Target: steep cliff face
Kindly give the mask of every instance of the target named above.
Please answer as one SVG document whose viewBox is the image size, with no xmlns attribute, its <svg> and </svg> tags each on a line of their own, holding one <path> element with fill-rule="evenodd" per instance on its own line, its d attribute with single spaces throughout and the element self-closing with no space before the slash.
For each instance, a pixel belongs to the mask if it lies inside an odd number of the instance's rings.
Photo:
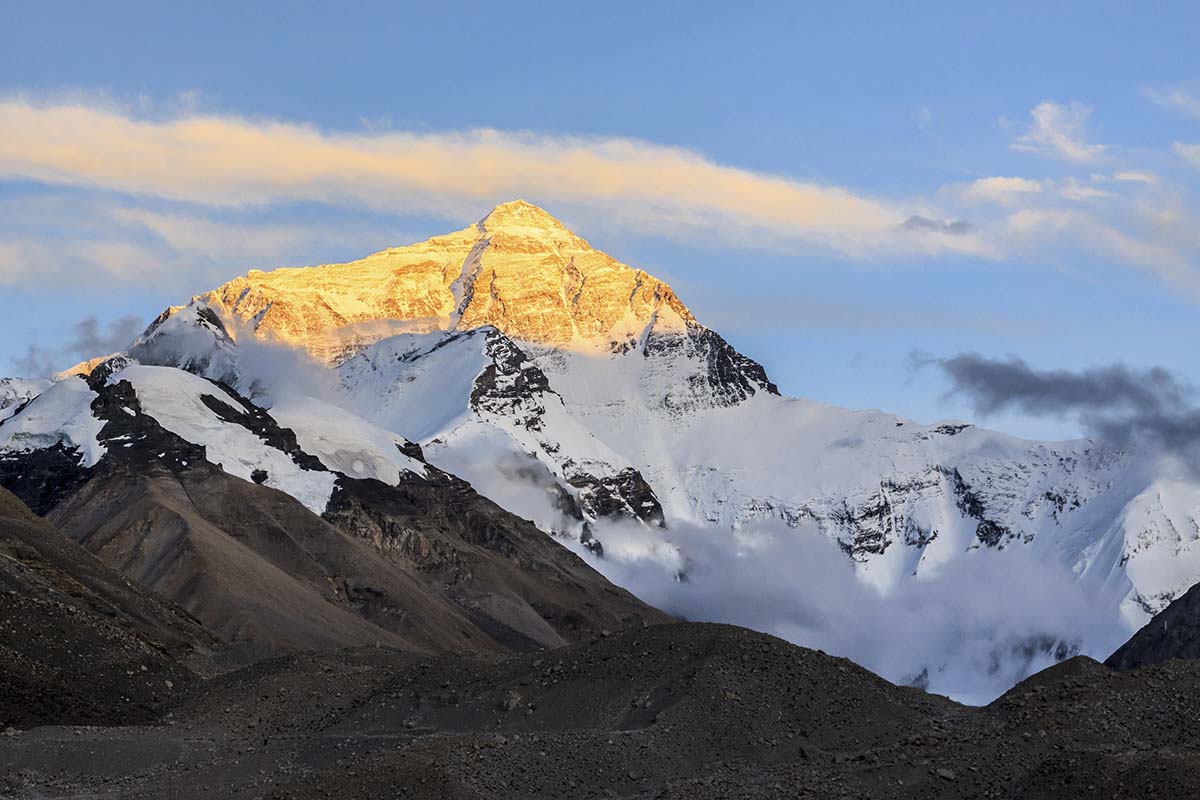
<svg viewBox="0 0 1200 800">
<path fill-rule="evenodd" d="M 1157 614 L 1127 642 L 1106 660 L 1105 664 L 1114 669 L 1126 670 L 1135 669 L 1176 659 L 1185 660 L 1200 660 L 1200 584 L 1197 584 L 1173 601 L 1168 607 Z"/>
</svg>

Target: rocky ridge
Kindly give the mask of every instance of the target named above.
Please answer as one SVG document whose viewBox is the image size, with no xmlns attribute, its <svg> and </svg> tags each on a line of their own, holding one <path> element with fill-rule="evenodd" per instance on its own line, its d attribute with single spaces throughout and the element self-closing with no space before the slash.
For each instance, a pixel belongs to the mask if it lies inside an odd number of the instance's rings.
<svg viewBox="0 0 1200 800">
<path fill-rule="evenodd" d="M 86 548 L 133 579 L 180 604 L 250 658 L 275 651 L 376 643 L 422 652 L 460 651 L 499 652 L 562 644 L 595 631 L 667 619 L 612 585 L 536 528 L 476 494 L 469 485 L 424 463 L 408 443 L 343 413 L 336 419 L 300 414 L 298 434 L 231 388 L 173 367 L 149 367 L 118 359 L 82 377 L 61 380 L 0 427 L 9 444 L 0 463 L 0 483 L 39 502 L 40 510 Z M 361 475 L 335 472 L 324 461 L 357 469 Z"/>
</svg>

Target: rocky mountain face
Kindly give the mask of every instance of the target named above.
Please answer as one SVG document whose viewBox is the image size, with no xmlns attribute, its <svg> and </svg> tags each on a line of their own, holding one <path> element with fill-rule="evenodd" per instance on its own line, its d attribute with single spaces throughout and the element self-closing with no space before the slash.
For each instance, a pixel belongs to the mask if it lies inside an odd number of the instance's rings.
<svg viewBox="0 0 1200 800">
<path fill-rule="evenodd" d="M 219 642 L 183 609 L 162 600 L 109 567 L 32 512 L 10 493 L 0 488 L 0 678 L 0 725 L 29 726 L 40 724 L 137 723 L 158 718 L 157 706 L 192 687 Z"/>
<path fill-rule="evenodd" d="M 554 535 L 601 569 L 662 557 L 664 582 L 688 578 L 690 554 L 673 540 L 673 531 L 700 528 L 742 558 L 754 537 L 802 541 L 815 529 L 844 553 L 859 579 L 887 595 L 990 562 L 1003 573 L 1009 553 L 1061 569 L 1097 609 L 1131 632 L 1200 579 L 1200 488 L 1184 465 L 1088 442 L 1028 442 L 955 421 L 925 425 L 877 411 L 849 411 L 781 395 L 762 367 L 699 322 L 668 285 L 595 249 L 540 208 L 515 200 L 462 231 L 342 264 L 251 272 L 165 313 L 123 354 L 81 367 L 81 371 L 162 368 L 224 386 L 218 405 L 196 400 L 183 415 L 169 398 L 180 386 L 130 383 L 142 406 L 157 396 L 153 416 L 167 431 L 206 448 L 206 460 L 248 483 L 281 492 L 309 512 L 390 554 L 426 553 L 449 575 L 477 574 L 430 545 L 407 539 L 361 504 L 396 507 L 353 481 L 425 487 L 458 478 L 511 513 Z M 55 393 L 56 401 L 0 424 L 0 467 L 8 484 L 40 512 L 50 512 L 79 490 L 103 456 L 89 408 L 95 398 L 62 379 L 36 401 Z M 1067 656 L 1084 646 L 1070 631 L 1034 631 L 1018 647 Z M 274 455 L 248 458 L 234 437 L 211 434 L 240 428 L 272 444 Z M 269 432 L 265 417 L 294 434 L 295 445 Z M 441 502 L 456 503 L 448 487 Z"/>
<path fill-rule="evenodd" d="M 521 200 L 499 206 L 474 226 L 415 245 L 389 249 L 347 264 L 248 273 L 199 298 L 221 314 L 249 324 L 255 332 L 302 347 L 334 364 L 344 359 L 346 348 L 379 338 L 375 324 L 393 322 L 424 325 L 426 330 L 469 330 L 491 325 L 517 340 L 559 347 L 576 346 L 618 348 L 635 344 L 643 333 L 681 331 L 697 324 L 669 286 L 594 249 L 544 211 Z"/>
<path fill-rule="evenodd" d="M 583 431 L 546 429 L 544 405 L 562 403 L 546 380 L 553 360 L 531 358 L 538 351 L 604 359 L 621 357 L 688 366 L 664 400 L 677 415 L 710 403 L 735 404 L 757 392 L 777 392 L 759 365 L 735 352 L 718 334 L 699 325 L 668 285 L 593 248 L 544 211 L 520 200 L 498 206 L 477 224 L 459 232 L 407 247 L 389 249 L 354 263 L 248 273 L 199 298 L 197 303 L 266 339 L 300 347 L 322 361 L 351 373 L 363 369 L 347 362 L 398 331 L 417 334 L 493 329 L 486 342 L 487 365 L 469 389 L 469 405 L 485 420 L 510 416 L 526 432 L 517 434 L 517 448 L 549 461 L 570 493 L 577 495 L 589 517 L 620 511 L 659 525 L 663 514 L 657 498 L 636 467 Z M 379 357 L 366 354 L 379 375 Z M 409 375 L 393 374 L 392 381 L 408 381 Z M 584 442 L 573 449 L 563 437 Z M 409 351 L 409 364 L 423 355 Z"/>
</svg>

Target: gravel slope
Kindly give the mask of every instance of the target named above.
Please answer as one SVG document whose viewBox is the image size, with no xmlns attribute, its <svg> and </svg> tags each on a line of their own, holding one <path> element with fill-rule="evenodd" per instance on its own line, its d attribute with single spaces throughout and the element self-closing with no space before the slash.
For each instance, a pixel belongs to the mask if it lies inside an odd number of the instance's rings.
<svg viewBox="0 0 1200 800">
<path fill-rule="evenodd" d="M 187 613 L 127 580 L 33 513 L 5 489 L 0 489 L 0 665 L 0 727 L 10 725 L 18 728 L 50 723 L 137 722 L 155 718 L 157 705 L 197 680 L 192 667 L 202 665 L 217 643 L 215 638 Z"/>
<path fill-rule="evenodd" d="M 43 728 L 0 741 L 0 765 L 6 768 L 0 791 L 17 797 L 524 798 L 968 798 L 1187 797 L 1200 792 L 1200 665 L 1180 661 L 1131 672 L 1115 672 L 1081 657 L 1034 676 L 987 708 L 970 708 L 908 688 L 895 687 L 849 662 L 735 627 L 682 623 L 632 630 L 555 650 L 506 657 L 422 656 L 372 648 L 280 657 L 209 681 L 178 700 L 160 726 L 83 729 Z"/>
</svg>

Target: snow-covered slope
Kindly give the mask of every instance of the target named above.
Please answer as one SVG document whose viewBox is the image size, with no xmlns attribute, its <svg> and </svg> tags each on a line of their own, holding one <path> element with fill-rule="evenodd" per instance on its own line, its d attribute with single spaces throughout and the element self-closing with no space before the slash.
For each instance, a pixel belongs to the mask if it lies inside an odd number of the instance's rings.
<svg viewBox="0 0 1200 800">
<path fill-rule="evenodd" d="M 546 377 L 510 339 L 491 326 L 460 333 L 401 334 L 374 344 L 336 369 L 344 401 L 364 416 L 415 441 L 428 443 L 427 455 L 476 484 L 487 483 L 498 462 L 509 464 L 536 483 L 545 471 L 545 486 L 557 485 L 557 491 L 543 492 L 545 504 L 515 508 L 551 530 L 582 534 L 585 521 L 620 513 L 660 526 L 663 514 L 656 498 L 629 461 L 600 441 L 566 410 L 561 397 L 549 387 Z"/>
<path fill-rule="evenodd" d="M 324 513 L 337 478 L 332 472 L 312 469 L 276 443 L 262 436 L 250 420 L 260 413 L 258 409 L 234 398 L 207 380 L 180 369 L 134 364 L 113 373 L 108 379 L 109 384 L 127 381 L 131 384 L 142 411 L 155 419 L 162 427 L 186 441 L 205 447 L 206 460 L 241 478 L 282 490 L 294 497 L 317 514 Z"/>
<path fill-rule="evenodd" d="M 144 365 L 122 355 L 94 365 L 90 374 L 61 378 L 0 425 L 0 483 L 125 575 L 184 605 L 228 642 L 247 648 L 246 656 L 284 650 L 373 644 L 437 652 L 504 652 L 557 646 L 629 623 L 663 621 L 667 617 L 617 588 L 538 529 L 475 493 L 469 485 L 426 464 L 418 446 L 341 408 L 293 394 L 268 411 L 227 385 L 174 366 Z"/>
<path fill-rule="evenodd" d="M 946 576 L 1007 569 L 1018 558 L 1063 571 L 1100 615 L 1131 632 L 1200 578 L 1200 486 L 1182 466 L 1160 456 L 1125 452 L 1091 441 L 1031 443 L 957 422 L 923 425 L 880 412 L 849 411 L 780 395 L 761 367 L 700 323 L 666 284 L 593 248 L 544 211 L 517 200 L 497 207 L 473 227 L 407 247 L 393 248 L 348 264 L 251 272 L 162 315 L 129 351 L 137 361 L 181 368 L 228 384 L 268 405 L 306 450 L 331 470 L 388 481 L 423 466 L 409 462 L 402 436 L 419 444 L 429 462 L 468 479 L 477 489 L 547 530 L 567 534 L 611 569 L 622 559 L 638 564 L 661 557 L 666 582 L 699 564 L 681 543 L 689 531 L 704 531 L 693 547 L 726 542 L 730 560 L 765 551 L 762 541 L 803 543 L 816 530 L 836 546 L 861 583 L 882 598 L 908 596 L 914 590 L 945 593 Z M 322 386 L 321 402 L 286 391 L 289 376 L 264 375 L 244 357 L 250 342 L 294 347 L 316 360 L 302 384 Z M 1004 646 L 1061 655 L 1083 646 L 1065 630 L 1039 633 L 1033 619 L 1027 639 Z M 724 603 L 753 587 L 728 587 L 698 614 L 733 619 Z M 193 403 L 187 411 L 192 441 L 204 438 L 210 419 Z M 321 491 L 301 489 L 276 466 L 281 487 L 319 506 Z M 787 596 L 799 606 L 813 599 L 798 582 Z M 275 389 L 259 396 L 258 381 L 276 381 Z M 193 399 L 198 388 L 174 387 Z M 144 366 L 129 375 L 145 381 Z M 208 445 L 221 454 L 224 439 Z"/>
<path fill-rule="evenodd" d="M 96 395 L 81 378 L 73 377 L 55 383 L 38 395 L 0 426 L 0 452 L 29 452 L 59 447 L 78 452 L 79 461 L 85 467 L 94 465 L 103 456 L 105 449 L 96 437 L 104 424 L 93 415 L 89 407 Z"/>
<path fill-rule="evenodd" d="M 13 378 L 0 378 L 0 421 L 12 416 L 19 409 L 21 405 L 40 393 L 49 385 L 49 381 L 33 379 Z"/>
<path fill-rule="evenodd" d="M 209 378 L 233 384 L 238 380 L 236 347 L 222 320 L 202 303 L 193 303 L 186 306 L 169 308 L 159 315 L 130 346 L 127 354 L 138 363 L 155 366 L 175 367 Z M 87 363 L 87 373 L 97 365 Z"/>
</svg>

